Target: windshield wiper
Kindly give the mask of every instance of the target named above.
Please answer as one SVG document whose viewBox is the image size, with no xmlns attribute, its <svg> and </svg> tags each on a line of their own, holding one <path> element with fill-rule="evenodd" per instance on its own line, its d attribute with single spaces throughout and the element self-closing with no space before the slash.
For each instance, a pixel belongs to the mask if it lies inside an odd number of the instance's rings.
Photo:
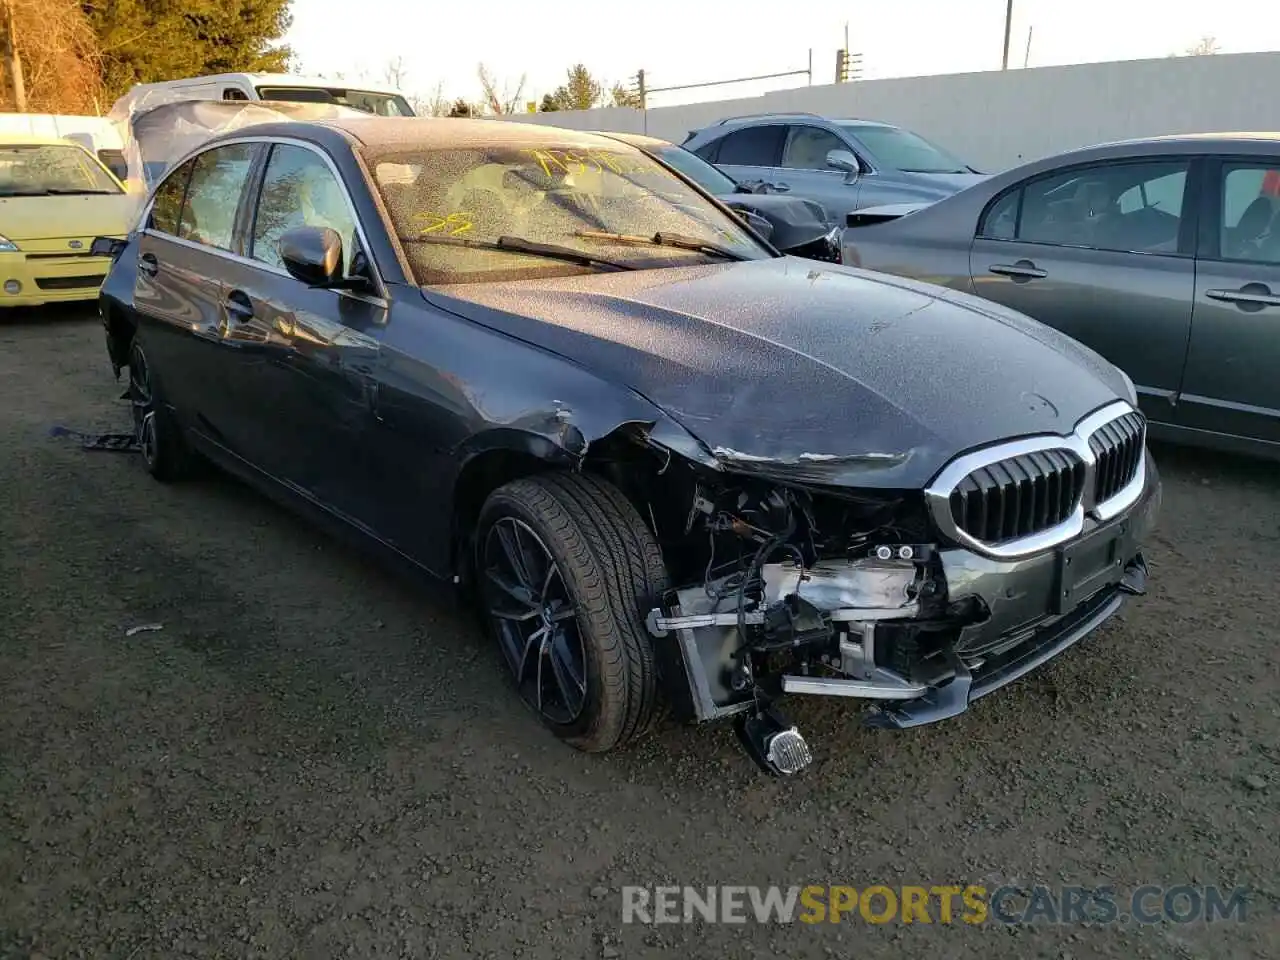
<svg viewBox="0 0 1280 960">
<path fill-rule="evenodd" d="M 602 231 L 575 231 L 574 236 L 586 239 L 605 240 L 623 243 L 632 243 L 657 246 L 666 246 L 689 250 L 734 261 L 744 261 L 750 258 L 720 245 L 694 237 L 675 233 L 658 232 L 650 236 L 625 234 Z"/>
<path fill-rule="evenodd" d="M 632 265 L 599 257 L 570 247 L 536 242 L 519 237 L 503 236 L 494 241 L 465 238 L 429 236 L 399 237 L 401 243 L 450 245 L 477 249 L 494 250 L 521 253 L 580 264 L 586 266 L 602 266 L 618 270 L 630 270 L 637 269 Z"/>
</svg>

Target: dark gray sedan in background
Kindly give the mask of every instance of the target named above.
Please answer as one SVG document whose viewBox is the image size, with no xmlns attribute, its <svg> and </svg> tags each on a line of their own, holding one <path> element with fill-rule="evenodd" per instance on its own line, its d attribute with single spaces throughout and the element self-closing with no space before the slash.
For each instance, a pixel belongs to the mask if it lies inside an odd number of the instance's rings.
<svg viewBox="0 0 1280 960">
<path fill-rule="evenodd" d="M 1154 437 L 1280 458 L 1280 134 L 1244 133 L 1153 138 L 1097 146 L 1020 166 L 937 203 L 865 209 L 848 215 L 842 255 L 846 263 L 967 291 L 1021 311 L 1083 342 L 1126 371 L 1135 382 Z"/>
</svg>

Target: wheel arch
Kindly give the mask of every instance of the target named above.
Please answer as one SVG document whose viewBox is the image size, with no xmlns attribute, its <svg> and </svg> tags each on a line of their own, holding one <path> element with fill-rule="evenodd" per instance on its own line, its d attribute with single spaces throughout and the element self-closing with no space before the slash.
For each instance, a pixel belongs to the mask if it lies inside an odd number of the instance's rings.
<svg viewBox="0 0 1280 960">
<path fill-rule="evenodd" d="M 100 299 L 100 310 L 106 332 L 108 355 L 115 374 L 118 377 L 122 369 L 127 366 L 132 343 L 137 331 L 137 324 L 129 318 L 127 312 L 121 308 L 108 298 Z"/>
<path fill-rule="evenodd" d="M 684 430 L 661 415 L 649 420 L 624 420 L 588 441 L 574 426 L 561 424 L 562 430 L 545 432 L 519 427 L 498 427 L 470 437 L 458 452 L 459 468 L 451 488 L 450 563 L 453 574 L 464 582 L 470 579 L 471 536 L 484 504 L 492 492 L 508 482 L 551 470 L 588 471 L 617 486 L 643 516 L 653 512 L 643 500 L 637 500 L 634 485 L 619 483 L 616 469 L 617 457 L 622 450 L 651 463 L 650 477 L 661 472 L 661 467 L 675 454 L 708 464 L 714 464 Z"/>
</svg>

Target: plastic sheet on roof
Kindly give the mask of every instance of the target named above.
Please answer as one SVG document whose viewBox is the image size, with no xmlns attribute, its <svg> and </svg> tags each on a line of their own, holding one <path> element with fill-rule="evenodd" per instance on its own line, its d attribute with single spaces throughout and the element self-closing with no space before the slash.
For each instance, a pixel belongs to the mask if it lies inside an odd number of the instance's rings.
<svg viewBox="0 0 1280 960">
<path fill-rule="evenodd" d="M 197 100 L 182 98 L 179 91 L 161 90 L 131 100 L 107 116 L 120 133 L 127 170 L 126 189 L 142 198 L 171 165 L 212 137 L 262 123 L 332 120 L 365 116 L 358 111 L 337 105 L 293 102 Z"/>
</svg>

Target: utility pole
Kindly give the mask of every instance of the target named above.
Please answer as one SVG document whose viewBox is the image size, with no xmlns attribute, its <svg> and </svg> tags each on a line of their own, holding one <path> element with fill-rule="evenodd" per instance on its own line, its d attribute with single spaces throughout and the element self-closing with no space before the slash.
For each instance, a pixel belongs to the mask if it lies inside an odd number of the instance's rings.
<svg viewBox="0 0 1280 960">
<path fill-rule="evenodd" d="M 1013 0 L 1007 0 L 1006 15 L 1004 33 L 1004 42 L 1003 49 L 1002 70 L 1008 70 L 1011 34 L 1011 26 L 1013 6 Z"/>
<path fill-rule="evenodd" d="M 1026 46 L 1024 54 L 1024 63 L 1023 65 L 1024 69 L 1028 67 L 1029 63 L 1029 57 L 1033 32 L 1033 26 L 1028 28 L 1028 32 Z"/>
<path fill-rule="evenodd" d="M 12 0 L 0 0 L 3 4 L 3 23 L 0 27 L 0 51 L 3 57 L 5 73 L 13 92 L 16 113 L 26 113 L 27 105 L 25 87 L 21 60 L 17 42 Z"/>
</svg>

